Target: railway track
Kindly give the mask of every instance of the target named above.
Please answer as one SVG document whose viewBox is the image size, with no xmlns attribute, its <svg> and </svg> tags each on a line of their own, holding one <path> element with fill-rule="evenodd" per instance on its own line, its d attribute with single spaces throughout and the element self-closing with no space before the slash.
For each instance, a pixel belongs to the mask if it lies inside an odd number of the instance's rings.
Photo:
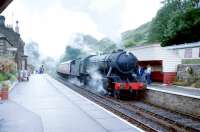
<svg viewBox="0 0 200 132">
<path fill-rule="evenodd" d="M 139 104 L 138 102 L 134 103 L 133 101 L 128 101 L 116 100 L 113 98 L 104 96 L 96 92 L 91 90 L 91 89 L 76 85 L 69 82 L 68 82 L 62 78 L 58 77 L 56 77 L 57 80 L 66 85 L 73 90 L 86 97 L 96 103 L 109 110 L 133 124 L 149 132 L 161 131 L 166 132 L 170 131 L 191 132 L 196 132 L 200 131 L 200 120 L 187 116 L 183 116 L 179 115 L 178 117 L 175 113 L 177 119 L 181 120 L 181 118 L 186 119 L 188 120 L 186 121 L 178 121 L 174 119 L 171 113 L 171 112 L 166 111 L 166 112 L 159 108 L 157 109 L 154 107 L 141 102 Z M 171 116 L 167 118 L 166 114 L 169 115 L 171 114 Z M 162 111 L 161 114 L 155 111 Z M 153 107 L 154 109 L 150 108 Z"/>
</svg>

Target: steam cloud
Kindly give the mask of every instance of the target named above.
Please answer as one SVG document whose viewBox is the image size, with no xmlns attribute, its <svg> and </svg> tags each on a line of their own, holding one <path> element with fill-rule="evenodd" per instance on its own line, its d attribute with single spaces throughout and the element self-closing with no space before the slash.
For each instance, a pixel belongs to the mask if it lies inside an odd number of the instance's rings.
<svg viewBox="0 0 200 132">
<path fill-rule="evenodd" d="M 67 80 L 69 81 L 69 82 L 76 85 L 81 86 L 83 86 L 83 82 L 82 84 L 77 78 L 71 78 Z"/>
<path fill-rule="evenodd" d="M 88 43 L 85 43 L 84 39 L 82 34 L 80 34 L 76 33 L 78 34 L 73 34 L 71 37 L 70 42 L 69 40 L 69 45 L 74 48 L 79 49 L 84 53 L 87 55 L 96 54 L 96 51 L 95 53 L 94 49 L 91 48 Z"/>
<path fill-rule="evenodd" d="M 89 82 L 89 86 L 94 89 L 98 92 L 102 94 L 106 94 L 107 93 L 105 89 L 103 87 L 103 83 L 102 79 L 103 79 L 102 75 L 99 73 L 98 68 L 97 66 L 95 66 L 91 67 L 87 72 L 90 74 L 91 80 Z"/>
<path fill-rule="evenodd" d="M 103 79 L 102 75 L 98 72 L 98 67 L 94 67 L 96 66 L 92 67 L 87 71 L 89 74 L 91 78 L 92 79 L 86 81 L 90 81 L 88 83 L 89 88 L 90 88 L 94 91 L 104 95 L 108 92 L 103 88 L 103 83 L 102 79 Z M 85 85 L 81 82 L 80 82 L 78 78 L 71 78 L 67 80 L 71 83 L 79 86 L 81 86 Z"/>
</svg>

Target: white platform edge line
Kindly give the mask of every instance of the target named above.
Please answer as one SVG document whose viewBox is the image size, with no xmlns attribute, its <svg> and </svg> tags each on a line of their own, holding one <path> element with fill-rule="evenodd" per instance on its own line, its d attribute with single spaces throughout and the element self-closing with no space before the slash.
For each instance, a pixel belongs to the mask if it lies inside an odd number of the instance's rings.
<svg viewBox="0 0 200 132">
<path fill-rule="evenodd" d="M 148 87 L 148 89 L 158 91 L 167 93 L 176 95 L 185 96 L 187 97 L 200 99 L 200 96 L 193 95 L 181 93 L 176 92 L 172 91 L 165 90 L 161 89 L 154 88 L 152 87 Z"/>
<path fill-rule="evenodd" d="M 188 90 L 193 90 L 200 91 L 200 89 L 191 87 L 188 87 L 175 85 L 174 86 Z"/>
<path fill-rule="evenodd" d="M 122 118 L 116 115 L 102 107 L 95 103 L 85 97 L 74 91 L 70 89 L 72 92 L 84 99 L 88 101 L 94 105 L 108 113 L 122 121 L 126 124 L 138 130 L 138 131 L 145 132 L 145 131 L 135 126 Z M 53 78 L 49 76 L 46 76 L 58 83 L 64 87 L 68 87 L 63 84 L 59 82 Z"/>
</svg>

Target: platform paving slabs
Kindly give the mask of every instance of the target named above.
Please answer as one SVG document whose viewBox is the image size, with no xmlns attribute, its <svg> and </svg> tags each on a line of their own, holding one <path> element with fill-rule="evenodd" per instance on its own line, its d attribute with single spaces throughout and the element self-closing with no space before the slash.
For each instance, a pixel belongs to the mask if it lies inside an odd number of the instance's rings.
<svg viewBox="0 0 200 132">
<path fill-rule="evenodd" d="M 110 118 L 114 118 L 114 116 L 108 113 L 103 110 L 92 110 L 86 113 L 90 114 L 89 115 L 96 119 L 101 119 Z"/>
<path fill-rule="evenodd" d="M 0 104 L 0 116 L 2 120 L 1 121 L 0 128 L 0 132 L 43 132 L 43 129 L 41 119 L 38 115 L 32 112 L 15 102 L 11 101 L 7 101 L 2 104 Z"/>
<path fill-rule="evenodd" d="M 98 122 L 105 128 L 110 131 L 119 130 L 129 129 L 133 128 L 129 125 L 125 123 L 119 119 L 118 120 L 115 116 L 115 118 L 109 118 L 101 119 L 97 119 L 97 123 Z"/>
</svg>

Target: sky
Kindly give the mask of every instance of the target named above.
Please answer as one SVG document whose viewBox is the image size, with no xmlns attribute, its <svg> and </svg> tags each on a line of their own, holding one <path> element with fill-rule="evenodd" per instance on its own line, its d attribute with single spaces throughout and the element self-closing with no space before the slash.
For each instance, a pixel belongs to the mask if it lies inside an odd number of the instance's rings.
<svg viewBox="0 0 200 132">
<path fill-rule="evenodd" d="M 19 28 L 20 34 L 23 40 L 27 43 L 31 41 L 36 41 L 39 45 L 41 54 L 45 56 L 50 56 L 54 58 L 59 58 L 64 52 L 65 48 L 73 34 L 76 33 L 90 34 L 99 40 L 104 37 L 108 37 L 114 40 L 120 40 L 120 33 L 129 30 L 134 29 L 143 24 L 147 22 L 152 20 L 158 10 L 162 6 L 159 0 L 14 0 L 2 14 L 6 17 L 6 24 L 13 25 L 15 28 L 15 21 L 18 20 L 19 22 Z"/>
</svg>

